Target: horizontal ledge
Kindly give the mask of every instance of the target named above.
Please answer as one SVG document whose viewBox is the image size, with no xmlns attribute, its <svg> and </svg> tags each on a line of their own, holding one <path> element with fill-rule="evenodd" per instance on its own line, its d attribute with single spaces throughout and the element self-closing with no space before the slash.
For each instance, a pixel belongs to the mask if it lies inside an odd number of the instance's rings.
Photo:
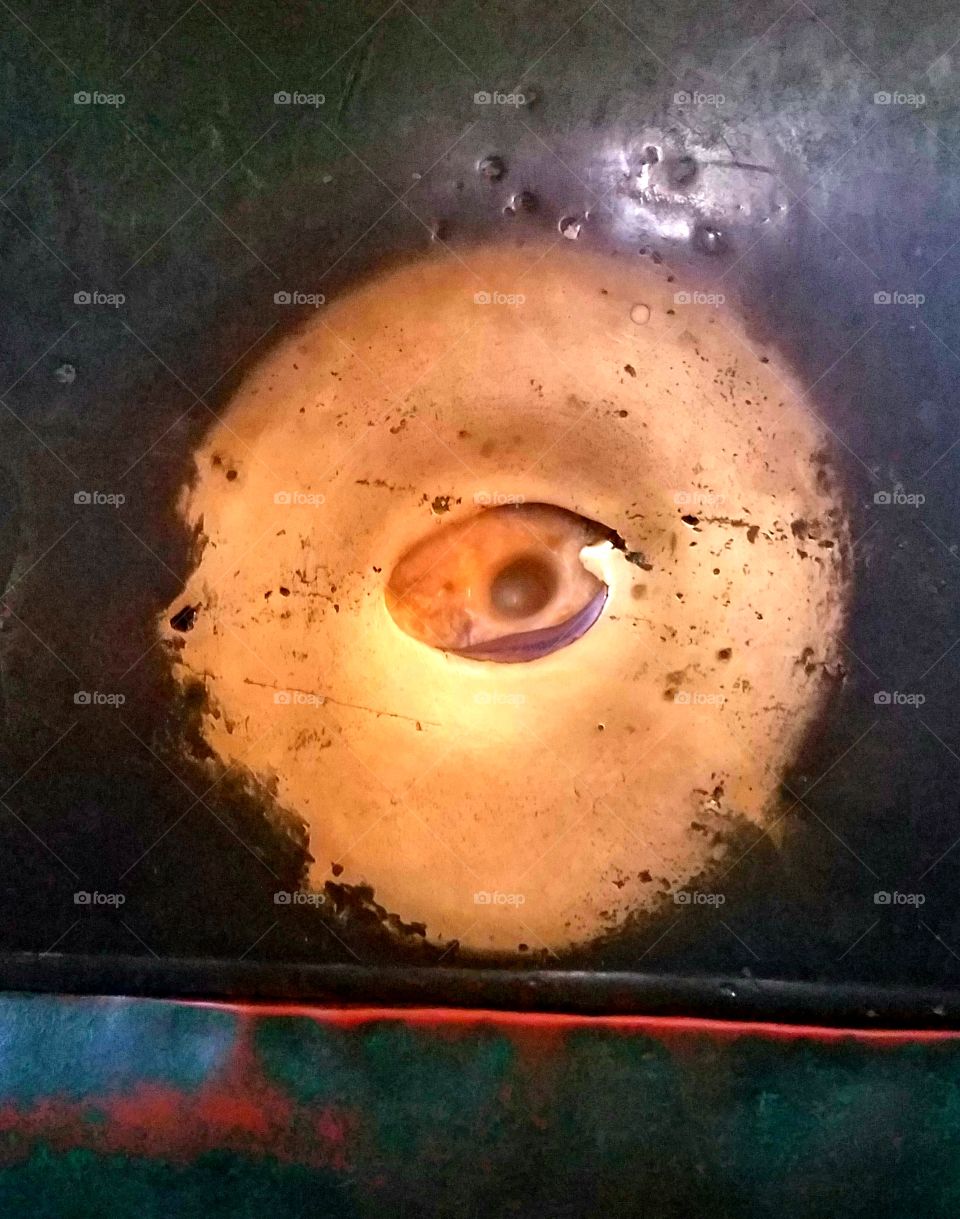
<svg viewBox="0 0 960 1219">
<path fill-rule="evenodd" d="M 257 962 L 190 958 L 157 959 L 130 955 L 21 954 L 0 954 L 0 990 L 83 995 L 104 995 L 296 1005 L 312 1004 L 467 1009 L 520 1012 L 544 1012 L 591 1016 L 656 1016 L 872 1029 L 924 1029 L 938 1031 L 960 1029 L 960 991 L 828 982 L 804 982 L 736 976 L 686 976 L 631 972 Z"/>
</svg>

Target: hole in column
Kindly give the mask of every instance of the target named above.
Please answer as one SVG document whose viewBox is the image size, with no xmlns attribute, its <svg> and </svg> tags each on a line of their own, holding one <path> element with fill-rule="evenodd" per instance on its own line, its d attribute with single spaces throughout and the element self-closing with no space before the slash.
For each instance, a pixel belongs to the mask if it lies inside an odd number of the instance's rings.
<svg viewBox="0 0 960 1219">
<path fill-rule="evenodd" d="M 497 506 L 439 529 L 414 544 L 399 560 L 386 585 L 386 602 L 393 619 L 402 630 L 428 646 L 476 660 L 515 663 L 540 659 L 579 640 L 599 619 L 608 595 L 608 585 L 600 576 L 602 553 L 624 546 L 616 532 L 601 524 L 555 505 L 538 503 Z"/>
</svg>

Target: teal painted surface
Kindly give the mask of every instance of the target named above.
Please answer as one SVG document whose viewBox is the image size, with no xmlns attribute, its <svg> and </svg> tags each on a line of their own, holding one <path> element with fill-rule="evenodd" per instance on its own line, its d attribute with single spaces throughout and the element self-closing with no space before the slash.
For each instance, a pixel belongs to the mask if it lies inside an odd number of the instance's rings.
<svg viewBox="0 0 960 1219">
<path fill-rule="evenodd" d="M 185 1089 L 197 1086 L 223 1065 L 235 1041 L 235 1019 L 225 1012 L 167 1004 L 136 1005 L 125 999 L 99 999 L 94 1007 L 85 1002 L 46 996 L 0 996 L 0 1096 L 29 1100 L 57 1093 L 77 1098 L 106 1091 L 119 1091 L 147 1081 L 163 1082 Z"/>
<path fill-rule="evenodd" d="M 174 1168 L 164 1163 L 117 1157 L 99 1157 L 82 1150 L 59 1156 L 41 1148 L 25 1162 L 0 1173 L 0 1210 L 7 1216 L 29 1215 L 36 1219 L 89 1219 L 93 1216 L 136 1216 L 140 1219 L 168 1219 L 172 1216 L 195 1216 L 210 1219 L 270 1219 L 274 1216 L 349 1217 L 362 1215 L 329 1176 L 300 1167 L 246 1161 L 235 1155 L 212 1153 L 186 1168 Z"/>
<path fill-rule="evenodd" d="M 5 996 L 0 1005 L 0 1214 L 40 1216 L 386 1216 L 781 1216 L 954 1216 L 960 1206 L 960 1039 L 912 1034 L 845 1036 L 683 1022 L 418 1012 L 364 1013 L 194 1006 L 159 1001 Z"/>
</svg>

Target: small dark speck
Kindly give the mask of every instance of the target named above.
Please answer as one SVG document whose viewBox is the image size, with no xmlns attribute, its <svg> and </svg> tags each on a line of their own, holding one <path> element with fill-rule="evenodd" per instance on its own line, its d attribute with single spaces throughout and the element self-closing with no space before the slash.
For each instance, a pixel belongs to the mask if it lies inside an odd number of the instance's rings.
<svg viewBox="0 0 960 1219">
<path fill-rule="evenodd" d="M 340 876 L 343 872 L 343 865 L 339 863 L 331 863 L 331 870 L 332 874 L 336 877 Z"/>
<path fill-rule="evenodd" d="M 635 368 L 630 364 L 626 364 L 624 367 L 624 371 L 628 373 L 632 377 L 636 377 L 637 375 Z"/>
<path fill-rule="evenodd" d="M 717 658 L 722 661 L 726 661 L 730 659 L 732 655 L 732 649 L 728 647 L 718 650 L 717 654 Z"/>
<path fill-rule="evenodd" d="M 226 477 L 228 481 L 232 481 L 236 480 L 237 476 L 237 472 L 235 469 L 231 469 L 226 472 Z"/>
<path fill-rule="evenodd" d="M 279 590 L 280 595 L 286 597 L 290 595 L 290 589 L 284 586 L 280 586 L 278 592 Z"/>
<path fill-rule="evenodd" d="M 628 410 L 622 409 L 617 411 L 618 417 L 623 418 L 628 417 Z"/>
<path fill-rule="evenodd" d="M 175 630 L 184 632 L 192 630 L 195 626 L 200 607 L 199 605 L 196 606 L 186 605 L 174 614 L 169 621 L 171 627 Z"/>
</svg>

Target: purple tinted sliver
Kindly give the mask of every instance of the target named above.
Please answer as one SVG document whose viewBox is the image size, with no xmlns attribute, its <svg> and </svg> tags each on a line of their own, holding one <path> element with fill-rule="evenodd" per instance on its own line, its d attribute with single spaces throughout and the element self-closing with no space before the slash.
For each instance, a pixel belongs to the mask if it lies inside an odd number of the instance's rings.
<svg viewBox="0 0 960 1219">
<path fill-rule="evenodd" d="M 607 600 L 608 590 L 605 586 L 582 610 L 564 622 L 552 627 L 504 636 L 455 651 L 457 655 L 472 659 L 511 663 L 525 662 L 542 658 L 574 642 L 586 633 L 598 619 Z"/>
</svg>

